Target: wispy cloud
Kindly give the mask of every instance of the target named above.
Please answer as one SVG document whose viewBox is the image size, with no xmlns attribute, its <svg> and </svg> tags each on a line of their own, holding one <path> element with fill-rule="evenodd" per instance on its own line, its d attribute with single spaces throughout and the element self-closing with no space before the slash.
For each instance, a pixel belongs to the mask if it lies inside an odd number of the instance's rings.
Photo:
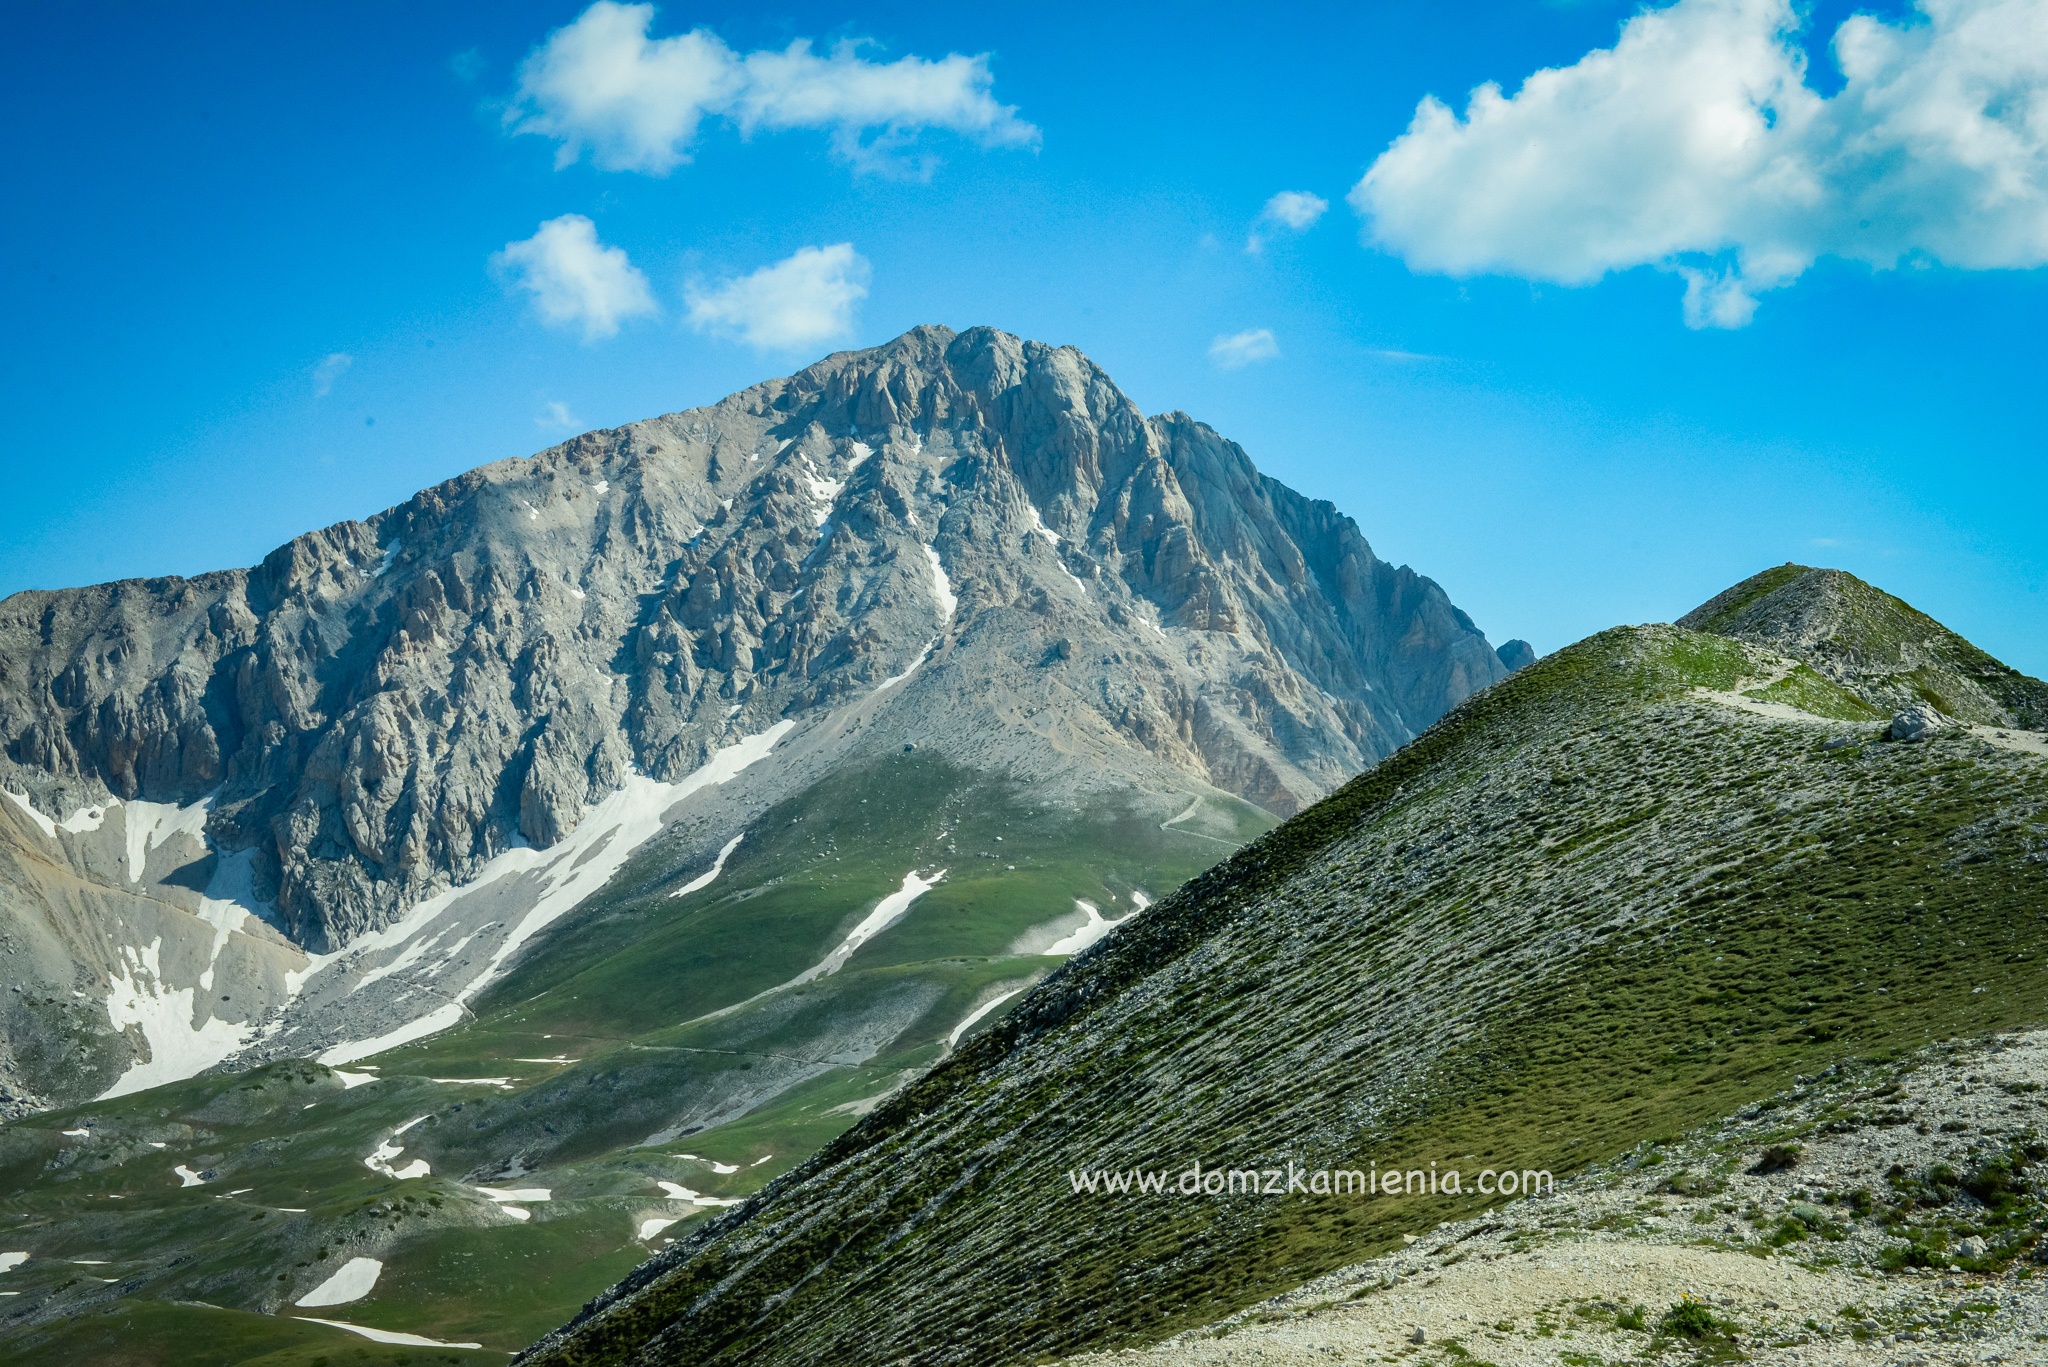
<svg viewBox="0 0 2048 1367">
<path fill-rule="evenodd" d="M 1919 13 L 1895 23 L 1867 14 L 1851 15 L 1832 34 L 1843 89 L 1825 98 L 1806 83 L 1802 7 L 1789 0 L 1680 0 L 1629 19 L 1613 48 L 1593 51 L 1571 66 L 1534 72 L 1512 96 L 1490 82 L 1474 91 L 1462 117 L 1434 97 L 1422 100 L 1407 131 L 1377 159 L 1349 196 L 1368 226 L 1368 237 L 1417 269 L 1459 275 L 1498 273 L 1577 286 L 1638 265 L 1660 266 L 1685 280 L 1684 319 L 1691 327 L 1743 327 L 1753 318 L 1759 293 L 1790 284 L 1824 255 L 1884 268 L 1930 260 L 1967 269 L 2032 268 L 2048 262 L 2048 9 L 2038 0 L 1919 0 Z"/>
<path fill-rule="evenodd" d="M 587 153 L 600 168 L 664 175 L 686 160 L 703 121 L 723 117 L 747 135 L 757 130 L 817 129 L 828 132 L 835 152 L 862 170 L 929 169 L 929 161 L 906 158 L 905 150 L 926 128 L 953 131 L 987 146 L 1035 147 L 1040 132 L 991 95 L 993 80 L 987 55 L 869 61 L 859 41 L 841 41 L 822 56 L 803 38 L 783 49 L 738 53 L 708 28 L 662 38 L 648 37 L 654 6 L 598 0 L 573 22 L 554 32 L 520 65 L 518 90 L 504 117 L 509 130 L 556 139 L 558 167 L 572 164 Z"/>
<path fill-rule="evenodd" d="M 572 413 L 567 404 L 559 401 L 549 401 L 544 404 L 542 413 L 534 418 L 536 426 L 549 430 L 577 430 L 583 426 L 580 420 Z"/>
<path fill-rule="evenodd" d="M 323 399 L 332 392 L 334 386 L 353 365 L 354 357 L 348 353 L 336 352 L 326 356 L 313 367 L 311 378 L 314 396 Z"/>
<path fill-rule="evenodd" d="M 1277 230 L 1298 234 L 1306 231 L 1320 219 L 1329 207 L 1326 200 L 1310 192 L 1298 191 L 1282 191 L 1271 197 L 1264 206 L 1247 239 L 1245 250 L 1255 255 L 1262 251 L 1266 243 Z"/>
<path fill-rule="evenodd" d="M 586 342 L 615 335 L 622 320 L 655 314 L 657 309 L 646 279 L 621 248 L 600 243 L 592 220 L 575 213 L 545 221 L 531 238 L 511 243 L 491 258 L 493 268 L 532 295 L 542 320 L 552 326 L 581 326 Z"/>
<path fill-rule="evenodd" d="M 1222 369 L 1233 370 L 1275 358 L 1280 354 L 1274 335 L 1269 329 L 1259 328 L 1216 337 L 1207 350 L 1212 363 Z"/>
<path fill-rule="evenodd" d="M 777 349 L 808 346 L 845 335 L 851 330 L 857 305 L 867 296 L 872 267 L 848 242 L 824 247 L 803 247 L 786 259 L 742 276 L 707 285 L 695 281 L 685 289 L 689 323 L 698 330 L 732 336 L 758 348 Z"/>
</svg>

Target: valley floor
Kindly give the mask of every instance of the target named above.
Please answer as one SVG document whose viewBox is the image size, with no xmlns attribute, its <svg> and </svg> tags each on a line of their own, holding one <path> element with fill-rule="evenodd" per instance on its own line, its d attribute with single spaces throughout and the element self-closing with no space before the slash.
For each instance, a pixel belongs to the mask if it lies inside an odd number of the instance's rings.
<svg viewBox="0 0 2048 1367">
<path fill-rule="evenodd" d="M 1620 1163 L 1560 1184 L 1552 1195 L 1515 1202 L 1416 1237 L 1406 1250 L 1339 1271 L 1228 1319 L 1151 1347 L 1068 1359 L 1069 1367 L 1212 1367 L 1217 1364 L 1370 1362 L 1515 1367 L 1738 1360 L 1779 1365 L 2021 1363 L 2048 1362 L 2048 1269 L 2039 1261 L 2048 1212 L 2022 1179 L 2048 1152 L 2037 1139 L 2048 1105 L 2048 1031 L 1968 1045 L 1946 1045 L 1904 1063 L 1851 1066 L 1670 1145 L 1645 1145 Z M 1687 1298 L 1699 1304 L 1692 1336 L 1664 1318 Z"/>
</svg>

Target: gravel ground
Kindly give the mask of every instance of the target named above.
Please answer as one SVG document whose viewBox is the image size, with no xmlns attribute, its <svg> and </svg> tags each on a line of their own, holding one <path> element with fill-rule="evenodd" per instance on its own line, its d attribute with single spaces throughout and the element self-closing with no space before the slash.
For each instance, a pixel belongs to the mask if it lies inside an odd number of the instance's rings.
<svg viewBox="0 0 2048 1367">
<path fill-rule="evenodd" d="M 1177 1367 L 1229 1363 L 1411 1362 L 1583 1367 L 1624 1362 L 1722 1360 L 1791 1364 L 2048 1363 L 2048 1270 L 2038 1258 L 2048 1210 L 2027 1186 L 1999 1213 L 1952 1184 L 1933 1202 L 1924 1178 L 1945 1165 L 1967 1185 L 1989 1160 L 2033 1140 L 2048 1109 L 2048 1032 L 1937 1048 L 1904 1063 L 1843 1068 L 1672 1145 L 1642 1147 L 1621 1163 L 1560 1184 L 1553 1195 L 1516 1202 L 1415 1237 L 1404 1251 L 1341 1270 L 1233 1317 L 1149 1348 L 1071 1358 L 1068 1363 Z M 1658 1328 L 1668 1309 L 1690 1297 L 1719 1324 L 1701 1340 Z M 1771 1146 L 1792 1165 L 1763 1172 Z M 1933 1266 L 1901 1265 L 1912 1255 Z"/>
</svg>

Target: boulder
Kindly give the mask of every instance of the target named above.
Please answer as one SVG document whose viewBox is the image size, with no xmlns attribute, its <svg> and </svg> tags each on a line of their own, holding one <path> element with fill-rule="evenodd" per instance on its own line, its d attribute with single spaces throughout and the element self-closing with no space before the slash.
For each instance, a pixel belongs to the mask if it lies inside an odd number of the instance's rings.
<svg viewBox="0 0 2048 1367">
<path fill-rule="evenodd" d="M 1953 725 L 1952 720 L 1925 703 L 1916 703 L 1895 715 L 1887 732 L 1887 739 L 1899 742 L 1917 742 L 1929 739 L 1939 731 Z"/>
</svg>

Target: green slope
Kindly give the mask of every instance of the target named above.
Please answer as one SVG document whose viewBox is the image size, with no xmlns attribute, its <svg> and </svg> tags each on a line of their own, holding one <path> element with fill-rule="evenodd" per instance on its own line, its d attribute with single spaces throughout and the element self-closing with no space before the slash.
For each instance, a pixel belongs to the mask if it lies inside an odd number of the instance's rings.
<svg viewBox="0 0 2048 1367">
<path fill-rule="evenodd" d="M 662 1180 L 717 1198 L 741 1197 L 802 1160 L 944 1054 L 948 1037 L 976 1007 L 1040 978 L 1060 961 L 1035 952 L 1072 923 L 1077 897 L 1122 916 L 1138 891 L 1157 897 L 1274 823 L 1242 802 L 1211 796 L 1193 819 L 1164 825 L 1115 792 L 1085 810 L 1044 806 L 1022 787 L 915 753 L 837 773 L 756 820 L 715 883 L 683 898 L 669 895 L 700 872 L 658 840 L 488 996 L 465 1026 L 350 1068 L 382 1079 L 351 1087 L 319 1064 L 281 1063 L 231 1077 L 210 1077 L 0 1126 L 0 1249 L 33 1255 L 1 1278 L 0 1351 L 6 1362 L 270 1363 L 438 1361 L 457 1350 L 383 1345 L 297 1319 L 306 1314 L 451 1342 L 480 1342 L 500 1359 L 560 1322 L 688 1224 L 639 1240 L 642 1220 L 704 1217 L 661 1193 Z M 947 875 L 834 974 L 776 992 L 825 956 L 911 869 Z M 325 1310 L 290 1305 L 352 1256 L 378 1257 L 385 1267 L 369 1297 Z M 396 1129 L 425 1116 L 395 1142 L 433 1174 L 400 1182 L 362 1162 Z M 549 1189 L 519 1222 L 474 1187 Z M 207 1176 L 203 1185 L 181 1186 L 177 1165 Z M 192 1358 L 187 1329 L 216 1345 Z"/>
<path fill-rule="evenodd" d="M 1760 645 L 1668 626 L 1610 631 L 1545 659 L 1464 704 L 1413 745 L 1209 873 L 1041 986 L 1001 1022 L 768 1190 L 655 1260 L 527 1360 L 537 1364 L 884 1361 L 994 1364 L 1156 1337 L 1226 1313 L 1483 1204 L 1474 1197 L 1151 1197 L 1074 1193 L 1069 1170 L 1452 1165 L 1570 1171 L 1732 1110 L 1834 1060 L 2048 1019 L 2047 772 L 2040 760 L 1955 731 L 1925 745 L 1880 743 L 1882 704 Z M 1739 704 L 1775 680 L 1803 715 L 1763 715 Z"/>
<path fill-rule="evenodd" d="M 2048 730 L 2048 685 L 2014 670 L 1903 601 L 1845 572 L 1787 564 L 1746 579 L 1679 619 L 1682 627 L 1738 638 L 1783 651 L 1888 712 L 1920 701 L 1965 722 Z"/>
</svg>

